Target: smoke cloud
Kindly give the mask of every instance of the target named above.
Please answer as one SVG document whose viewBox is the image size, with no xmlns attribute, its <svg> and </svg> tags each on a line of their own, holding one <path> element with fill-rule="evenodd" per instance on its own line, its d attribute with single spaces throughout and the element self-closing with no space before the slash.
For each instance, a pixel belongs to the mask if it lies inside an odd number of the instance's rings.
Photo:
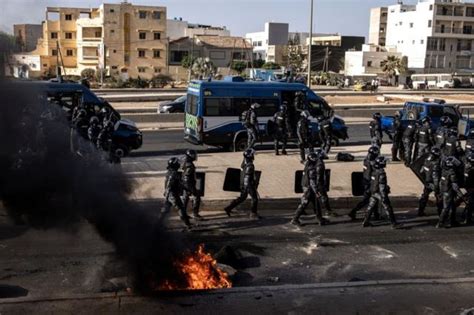
<svg viewBox="0 0 474 315">
<path fill-rule="evenodd" d="M 173 261 L 181 252 L 184 243 L 178 236 L 166 231 L 165 227 L 158 217 L 158 204 L 155 211 L 150 211 L 131 201 L 129 197 L 133 191 L 135 183 L 121 171 L 119 166 L 108 164 L 97 150 L 86 141 L 72 133 L 64 112 L 61 108 L 49 104 L 36 83 L 9 82 L 0 80 L 0 199 L 11 218 L 18 223 L 23 222 L 35 228 L 72 230 L 85 220 L 94 225 L 98 233 L 107 241 L 113 243 L 118 255 L 128 263 L 135 280 L 135 288 L 145 292 L 152 286 L 162 280 L 177 277 L 173 268 Z"/>
</svg>

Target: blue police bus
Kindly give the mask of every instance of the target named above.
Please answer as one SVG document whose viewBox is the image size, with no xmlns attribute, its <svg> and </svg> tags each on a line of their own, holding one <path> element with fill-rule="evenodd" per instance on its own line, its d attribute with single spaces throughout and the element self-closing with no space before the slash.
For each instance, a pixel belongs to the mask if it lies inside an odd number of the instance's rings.
<svg viewBox="0 0 474 315">
<path fill-rule="evenodd" d="M 220 81 L 192 81 L 188 87 L 185 111 L 185 126 L 184 130 L 185 140 L 193 144 L 221 147 L 233 151 L 243 151 L 247 144 L 247 133 L 240 120 L 242 113 L 248 109 L 253 102 L 261 105 L 257 110 L 260 138 L 264 142 L 273 141 L 267 130 L 267 123 L 279 109 L 280 105 L 284 102 L 288 102 L 288 112 L 290 116 L 291 128 L 293 136 L 289 141 L 296 141 L 296 126 L 302 108 L 297 108 L 295 100 L 299 95 L 303 95 L 306 100 L 307 108 L 311 114 L 312 129 L 316 140 L 319 127 L 317 117 L 323 116 L 331 118 L 334 133 L 333 144 L 338 146 L 340 139 L 344 140 L 348 138 L 347 126 L 342 118 L 337 116 L 324 99 L 302 84 L 296 83 L 262 82 L 245 81 L 240 77 L 227 77 Z"/>
</svg>

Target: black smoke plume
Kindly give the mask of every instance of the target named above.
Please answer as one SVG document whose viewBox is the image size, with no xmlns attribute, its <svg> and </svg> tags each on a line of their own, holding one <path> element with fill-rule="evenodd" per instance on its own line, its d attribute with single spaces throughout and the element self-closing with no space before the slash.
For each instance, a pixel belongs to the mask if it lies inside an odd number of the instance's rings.
<svg viewBox="0 0 474 315">
<path fill-rule="evenodd" d="M 131 201 L 129 197 L 134 188 L 134 182 L 123 173 L 119 167 L 107 163 L 101 154 L 86 141 L 72 133 L 63 109 L 48 103 L 39 87 L 42 83 L 25 83 L 0 80 L 0 199 L 8 213 L 18 223 L 25 223 L 35 228 L 44 229 L 53 228 L 71 230 L 79 223 L 85 220 L 93 224 L 100 235 L 115 246 L 116 253 L 127 262 L 130 267 L 135 280 L 135 288 L 145 292 L 162 280 L 175 277 L 173 261 L 182 250 L 182 240 L 166 231 L 165 227 L 158 218 L 158 204 L 154 212 L 146 209 Z"/>
</svg>

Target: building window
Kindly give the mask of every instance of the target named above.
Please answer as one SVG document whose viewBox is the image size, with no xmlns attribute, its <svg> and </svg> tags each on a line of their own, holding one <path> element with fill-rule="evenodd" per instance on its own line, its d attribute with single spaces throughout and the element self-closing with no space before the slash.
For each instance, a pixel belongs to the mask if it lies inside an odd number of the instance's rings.
<svg viewBox="0 0 474 315">
<path fill-rule="evenodd" d="M 122 73 L 127 73 L 128 71 L 128 69 L 124 68 L 122 69 L 121 70 Z"/>
<path fill-rule="evenodd" d="M 139 50 L 138 51 L 138 57 L 140 58 L 144 58 L 146 57 L 146 53 L 145 50 L 141 49 Z"/>
<path fill-rule="evenodd" d="M 140 32 L 139 35 L 139 39 L 141 40 L 145 40 L 146 38 L 146 32 Z"/>
<path fill-rule="evenodd" d="M 410 23 L 409 25 L 411 29 L 412 28 L 414 27 L 414 23 Z"/>
<path fill-rule="evenodd" d="M 432 3 L 429 7 L 429 10 L 432 11 L 433 10 L 433 6 Z"/>
<path fill-rule="evenodd" d="M 73 50 L 71 49 L 67 49 L 66 54 L 69 58 L 70 57 L 74 55 L 73 52 Z"/>
<path fill-rule="evenodd" d="M 58 54 L 58 50 L 54 49 L 52 51 L 52 56 L 57 56 Z"/>
<path fill-rule="evenodd" d="M 51 32 L 51 39 L 58 39 L 58 33 L 56 32 Z"/>
<path fill-rule="evenodd" d="M 403 24 L 402 20 L 401 22 L 400 20 L 399 25 L 402 26 Z"/>
<path fill-rule="evenodd" d="M 113 13 L 116 11 L 114 9 L 109 9 L 111 10 L 108 12 Z"/>
<path fill-rule="evenodd" d="M 161 73 L 161 69 L 160 68 L 156 68 L 155 66 L 154 71 L 156 73 Z"/>
<path fill-rule="evenodd" d="M 153 58 L 158 58 L 162 57 L 160 55 L 160 50 L 153 50 Z"/>
<path fill-rule="evenodd" d="M 154 11 L 152 15 L 152 18 L 156 20 L 162 19 L 161 18 L 161 12 Z"/>
<path fill-rule="evenodd" d="M 139 18 L 142 19 L 146 19 L 147 15 L 147 12 L 145 11 L 139 11 Z"/>
<path fill-rule="evenodd" d="M 424 40 L 422 40 L 424 39 L 420 40 L 420 44 L 424 45 L 422 44 L 424 44 Z"/>
<path fill-rule="evenodd" d="M 112 67 L 113 70 L 117 70 L 118 68 L 118 66 L 112 66 Z"/>
<path fill-rule="evenodd" d="M 432 20 L 429 20 L 428 23 L 428 27 L 431 28 L 432 26 Z"/>
<path fill-rule="evenodd" d="M 161 33 L 157 32 L 155 32 L 154 35 L 154 40 L 160 40 L 161 38 Z"/>
<path fill-rule="evenodd" d="M 114 48 L 113 53 L 117 53 L 117 49 L 116 51 Z"/>
<path fill-rule="evenodd" d="M 110 32 L 111 34 L 115 33 L 115 30 L 111 30 Z"/>
<path fill-rule="evenodd" d="M 102 34 L 101 31 L 96 31 L 95 34 L 95 38 L 100 38 Z"/>
<path fill-rule="evenodd" d="M 72 19 L 72 15 L 70 14 L 66 14 L 65 16 L 65 20 L 71 21 Z"/>
<path fill-rule="evenodd" d="M 367 61 L 367 67 L 372 67 L 372 61 Z"/>
<path fill-rule="evenodd" d="M 146 73 L 146 68 L 144 67 L 138 67 L 138 72 L 141 73 Z"/>
<path fill-rule="evenodd" d="M 413 39 L 412 44 L 415 44 L 415 40 L 414 41 Z"/>
<path fill-rule="evenodd" d="M 72 33 L 70 32 L 66 32 L 65 34 L 65 38 L 68 39 L 72 39 L 73 37 L 72 38 Z"/>
</svg>

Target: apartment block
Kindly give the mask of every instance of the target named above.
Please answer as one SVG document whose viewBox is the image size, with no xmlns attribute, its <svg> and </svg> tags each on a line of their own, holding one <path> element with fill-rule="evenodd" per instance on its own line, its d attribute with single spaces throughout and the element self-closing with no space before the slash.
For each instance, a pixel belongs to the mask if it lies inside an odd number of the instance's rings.
<svg viewBox="0 0 474 315">
<path fill-rule="evenodd" d="M 419 0 L 418 4 L 412 5 L 397 4 L 388 7 L 386 45 L 396 47 L 397 51 L 408 57 L 408 67 L 417 72 L 445 73 L 450 72 L 471 72 L 474 67 L 473 49 L 474 31 L 474 3 L 466 3 L 460 0 Z"/>
<path fill-rule="evenodd" d="M 30 24 L 17 24 L 13 26 L 14 31 L 14 35 L 19 43 L 20 44 L 21 52 L 29 52 L 35 50 L 39 39 L 42 37 L 42 25 Z"/>
<path fill-rule="evenodd" d="M 98 8 L 82 8 L 48 7 L 46 11 L 46 18 L 43 24 L 43 34 L 34 53 L 40 56 L 43 70 L 53 73 L 59 59 L 64 75 L 79 75 L 86 68 L 98 69 L 103 68 L 111 75 L 125 78 L 141 76 L 148 79 L 159 73 L 167 71 L 166 7 L 144 6 L 138 6 L 125 2 L 118 4 L 103 4 Z"/>
<path fill-rule="evenodd" d="M 385 46 L 386 42 L 387 21 L 388 15 L 388 7 L 380 7 L 371 9 L 370 16 L 369 39 L 369 44 L 379 46 Z"/>
</svg>

